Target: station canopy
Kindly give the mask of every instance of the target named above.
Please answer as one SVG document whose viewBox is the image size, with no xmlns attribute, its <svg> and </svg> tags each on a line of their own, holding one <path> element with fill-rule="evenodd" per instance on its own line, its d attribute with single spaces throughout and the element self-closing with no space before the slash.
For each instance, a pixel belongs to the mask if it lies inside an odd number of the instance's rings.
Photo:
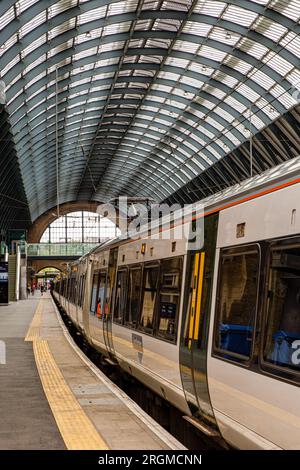
<svg viewBox="0 0 300 470">
<path fill-rule="evenodd" d="M 186 198 L 201 197 L 250 176 L 250 140 L 253 147 L 253 175 L 299 154 L 300 42 L 300 0 L 233 0 L 229 1 L 203 0 L 154 1 L 150 0 L 41 0 L 0 1 L 0 73 L 6 89 L 6 110 L 20 174 L 32 221 L 57 203 L 57 168 L 60 203 L 81 200 L 105 202 L 120 195 L 186 202 Z"/>
</svg>

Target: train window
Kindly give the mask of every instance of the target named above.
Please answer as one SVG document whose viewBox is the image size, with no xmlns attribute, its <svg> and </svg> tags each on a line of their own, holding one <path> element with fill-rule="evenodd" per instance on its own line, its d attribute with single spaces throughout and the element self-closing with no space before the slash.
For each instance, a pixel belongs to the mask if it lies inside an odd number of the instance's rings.
<svg viewBox="0 0 300 470">
<path fill-rule="evenodd" d="M 92 289 L 91 296 L 90 313 L 94 315 L 95 315 L 96 311 L 97 303 L 97 295 L 99 280 L 99 272 L 95 272 L 93 276 Z"/>
<path fill-rule="evenodd" d="M 125 317 L 126 307 L 127 282 L 128 271 L 123 269 L 118 271 L 117 276 L 116 292 L 114 310 L 114 322 L 122 324 Z"/>
<path fill-rule="evenodd" d="M 72 278 L 70 277 L 68 281 L 68 300 L 71 301 L 72 289 Z"/>
<path fill-rule="evenodd" d="M 67 297 L 68 281 L 68 280 L 69 279 L 65 279 L 63 286 L 63 295 L 66 299 Z"/>
<path fill-rule="evenodd" d="M 81 289 L 79 299 L 79 306 L 83 306 L 84 297 L 85 285 L 85 280 L 86 276 L 84 275 L 83 274 L 81 278 L 82 280 L 81 285 Z"/>
<path fill-rule="evenodd" d="M 77 274 L 75 281 L 75 285 L 74 300 L 74 304 L 77 305 L 78 301 L 79 284 L 79 279 L 80 279 Z"/>
<path fill-rule="evenodd" d="M 77 298 L 77 305 L 80 306 L 81 289 L 82 287 L 82 276 L 80 276 L 79 279 L 78 295 Z"/>
<path fill-rule="evenodd" d="M 75 285 L 75 277 L 73 277 L 75 276 L 71 277 L 70 288 L 69 298 L 71 303 L 74 303 L 74 299 Z"/>
<path fill-rule="evenodd" d="M 167 260 L 163 260 L 161 264 L 161 282 L 159 298 L 158 313 L 157 335 L 173 342 L 176 340 L 176 326 L 179 309 L 181 284 L 182 266 L 182 257 L 177 257 Z"/>
<path fill-rule="evenodd" d="M 225 249 L 221 251 L 220 260 L 220 267 L 218 287 L 218 298 L 216 314 L 215 345 L 219 353 L 227 358 L 234 359 L 238 361 L 242 361 L 250 358 L 253 340 L 253 333 L 256 314 L 258 285 L 259 263 L 260 254 L 258 246 L 253 246 L 231 249 Z"/>
<path fill-rule="evenodd" d="M 132 327 L 136 327 L 138 319 L 140 308 L 141 291 L 142 279 L 142 272 L 141 267 L 137 267 L 129 269 L 128 288 L 128 305 L 127 310 L 125 314 L 125 324 Z"/>
<path fill-rule="evenodd" d="M 71 276 L 68 280 L 68 298 L 69 302 L 71 300 L 72 284 L 72 279 Z"/>
<path fill-rule="evenodd" d="M 275 247 L 271 250 L 268 281 L 267 300 L 266 308 L 267 312 L 264 351 L 264 360 L 268 363 L 280 368 L 293 371 L 300 371 L 300 246 L 292 246 L 288 247 Z"/>
<path fill-rule="evenodd" d="M 69 278 L 66 279 L 65 291 L 65 295 L 66 299 L 68 299 L 69 283 Z"/>
<path fill-rule="evenodd" d="M 105 314 L 107 320 L 111 319 L 110 313 L 111 313 L 112 304 L 113 298 L 113 289 L 115 277 L 116 268 L 118 256 L 118 248 L 116 249 L 112 249 L 109 254 L 108 271 L 107 275 L 106 292 Z"/>
<path fill-rule="evenodd" d="M 77 275 L 74 279 L 74 283 L 73 298 L 73 304 L 76 304 L 77 290 Z"/>
<path fill-rule="evenodd" d="M 71 295 L 72 279 L 70 276 L 68 279 L 68 288 L 67 297 L 70 302 Z"/>
<path fill-rule="evenodd" d="M 99 320 L 102 319 L 104 314 L 106 314 L 107 306 L 105 297 L 106 285 L 106 281 L 107 275 L 106 271 L 102 271 L 100 274 L 99 284 L 99 288 L 97 294 L 97 300 L 96 315 Z"/>
<path fill-rule="evenodd" d="M 154 324 L 153 324 L 158 286 L 159 276 L 159 265 L 154 266 L 145 266 L 144 275 L 143 295 L 141 317 L 140 316 L 139 328 L 143 329 L 146 332 L 152 333 L 153 331 Z"/>
</svg>

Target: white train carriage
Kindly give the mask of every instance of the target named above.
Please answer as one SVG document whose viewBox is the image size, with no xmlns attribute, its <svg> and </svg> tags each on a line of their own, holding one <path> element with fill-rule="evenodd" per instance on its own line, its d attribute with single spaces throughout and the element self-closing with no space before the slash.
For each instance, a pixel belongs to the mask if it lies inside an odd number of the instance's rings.
<svg viewBox="0 0 300 470">
<path fill-rule="evenodd" d="M 217 243 L 212 309 L 212 318 L 209 343 L 211 352 L 208 356 L 208 381 L 212 405 L 220 429 L 225 439 L 242 448 L 278 448 L 291 449 L 300 448 L 300 403 L 299 399 L 300 341 L 300 184 L 298 183 L 220 212 Z"/>
<path fill-rule="evenodd" d="M 57 283 L 55 295 L 90 343 L 110 360 L 118 362 L 120 366 L 173 404 L 189 417 L 188 419 L 208 434 L 220 433 L 224 440 L 235 447 L 243 449 L 300 449 L 300 407 L 299 403 L 300 363 L 300 182 L 299 173 L 299 158 L 205 200 L 204 247 L 198 251 L 188 251 L 186 241 L 175 241 L 172 228 L 169 239 L 154 240 L 143 236 L 138 240 L 115 240 L 105 244 L 73 265 L 68 280 Z"/>
</svg>

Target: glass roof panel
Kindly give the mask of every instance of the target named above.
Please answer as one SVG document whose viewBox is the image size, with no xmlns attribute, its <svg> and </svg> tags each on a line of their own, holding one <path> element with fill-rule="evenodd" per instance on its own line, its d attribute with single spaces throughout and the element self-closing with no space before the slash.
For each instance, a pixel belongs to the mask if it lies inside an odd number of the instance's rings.
<svg viewBox="0 0 300 470">
<path fill-rule="evenodd" d="M 15 13 L 13 5 L 12 7 L 7 10 L 4 14 L 0 16 L 0 31 L 4 29 L 7 25 L 13 21 L 15 17 Z"/>
<path fill-rule="evenodd" d="M 293 32 L 288 32 L 280 42 L 281 46 L 288 50 L 297 57 L 300 58 L 300 39 L 299 35 L 298 35 Z"/>
<path fill-rule="evenodd" d="M 98 19 L 102 19 L 106 17 L 107 11 L 108 10 L 107 6 L 103 6 L 97 8 L 78 15 L 77 19 L 77 23 L 78 25 L 82 25 Z"/>
<path fill-rule="evenodd" d="M 270 3 L 269 7 L 295 21 L 299 21 L 300 17 L 300 1 L 298 0 L 289 0 L 287 3 L 286 0 L 272 0 Z"/>
<path fill-rule="evenodd" d="M 16 3 L 17 9 L 19 14 L 24 12 L 25 11 L 30 7 L 36 3 L 37 3 L 37 0 L 20 0 Z"/>
<path fill-rule="evenodd" d="M 42 11 L 41 13 L 36 16 L 30 21 L 26 23 L 23 27 L 19 28 L 19 35 L 20 39 L 21 39 L 34 29 L 38 27 L 40 25 L 45 22 L 46 18 L 46 11 Z"/>
<path fill-rule="evenodd" d="M 263 36 L 265 36 L 275 42 L 277 42 L 285 35 L 288 30 L 285 26 L 273 21 L 270 19 L 263 16 L 264 17 L 259 17 L 256 22 L 252 25 L 252 29 L 259 33 Z"/>
<path fill-rule="evenodd" d="M 164 194 L 168 195 L 172 188 L 178 188 L 216 160 L 222 160 L 231 150 L 247 141 L 250 109 L 253 109 L 252 128 L 255 133 L 277 120 L 283 112 L 292 110 L 299 101 L 300 80 L 298 23 L 300 16 L 300 0 L 258 0 L 240 1 L 190 0 L 166 1 L 145 0 L 141 6 L 139 0 L 124 0 L 105 3 L 85 0 L 62 0 L 44 3 L 33 0 L 19 0 L 5 10 L 0 19 L 0 73 L 6 84 L 7 104 L 20 161 L 29 158 L 33 165 L 24 164 L 22 168 L 26 191 L 31 203 L 31 210 L 34 217 L 47 208 L 41 184 L 47 185 L 48 201 L 56 200 L 53 180 L 45 184 L 47 173 L 55 175 L 55 161 L 42 159 L 47 152 L 45 143 L 55 150 L 55 85 L 56 69 L 59 82 L 59 151 L 63 175 L 66 170 L 66 152 L 84 145 L 99 191 L 110 188 L 111 179 L 115 179 L 112 194 L 107 190 L 107 197 L 117 195 L 118 188 L 130 192 L 135 170 L 140 176 L 133 189 L 143 195 L 142 174 L 147 175 L 150 182 L 147 190 L 160 193 L 161 177 L 165 183 Z M 92 189 L 85 158 L 80 158 L 67 183 L 70 195 L 93 199 L 100 193 Z M 121 168 L 127 179 L 117 178 L 116 168 Z M 17 14 L 18 24 L 11 25 Z M 138 161 L 134 159 L 138 148 Z"/>
<path fill-rule="evenodd" d="M 61 0 L 51 5 L 51 6 L 48 10 L 48 11 L 50 18 L 54 18 L 57 15 L 73 7 L 77 6 L 78 2 L 77 0 Z"/>
<path fill-rule="evenodd" d="M 230 21 L 239 25 L 244 26 L 249 28 L 252 24 L 257 18 L 258 14 L 249 10 L 244 9 L 234 5 L 229 5 L 224 12 L 222 16 L 222 19 Z"/>
<path fill-rule="evenodd" d="M 225 2 L 216 1 L 212 0 L 199 0 L 196 5 L 194 11 L 195 12 L 200 13 L 204 15 L 207 15 L 216 17 L 220 17 L 228 4 Z"/>
</svg>

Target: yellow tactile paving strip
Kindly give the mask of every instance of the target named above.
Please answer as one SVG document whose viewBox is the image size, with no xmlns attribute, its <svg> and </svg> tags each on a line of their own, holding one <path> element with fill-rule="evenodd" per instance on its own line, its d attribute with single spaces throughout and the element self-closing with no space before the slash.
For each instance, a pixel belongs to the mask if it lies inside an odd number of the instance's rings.
<svg viewBox="0 0 300 470">
<path fill-rule="evenodd" d="M 96 429 L 79 404 L 63 377 L 50 351 L 47 341 L 43 340 L 35 340 L 33 344 L 35 359 L 46 396 L 66 446 L 70 450 L 107 450 L 108 446 L 99 435 Z"/>
<path fill-rule="evenodd" d="M 70 450 L 108 450 L 109 448 L 106 443 L 99 434 L 95 427 L 83 410 L 70 389 L 57 365 L 51 352 L 47 341 L 40 338 L 39 334 L 42 312 L 42 304 L 40 300 L 25 340 L 33 342 L 33 347 L 36 364 L 47 400 L 50 406 L 58 427 L 66 446 Z"/>
<path fill-rule="evenodd" d="M 38 304 L 34 315 L 25 339 L 25 341 L 33 341 L 39 338 L 42 312 L 42 301 L 40 300 Z"/>
</svg>

